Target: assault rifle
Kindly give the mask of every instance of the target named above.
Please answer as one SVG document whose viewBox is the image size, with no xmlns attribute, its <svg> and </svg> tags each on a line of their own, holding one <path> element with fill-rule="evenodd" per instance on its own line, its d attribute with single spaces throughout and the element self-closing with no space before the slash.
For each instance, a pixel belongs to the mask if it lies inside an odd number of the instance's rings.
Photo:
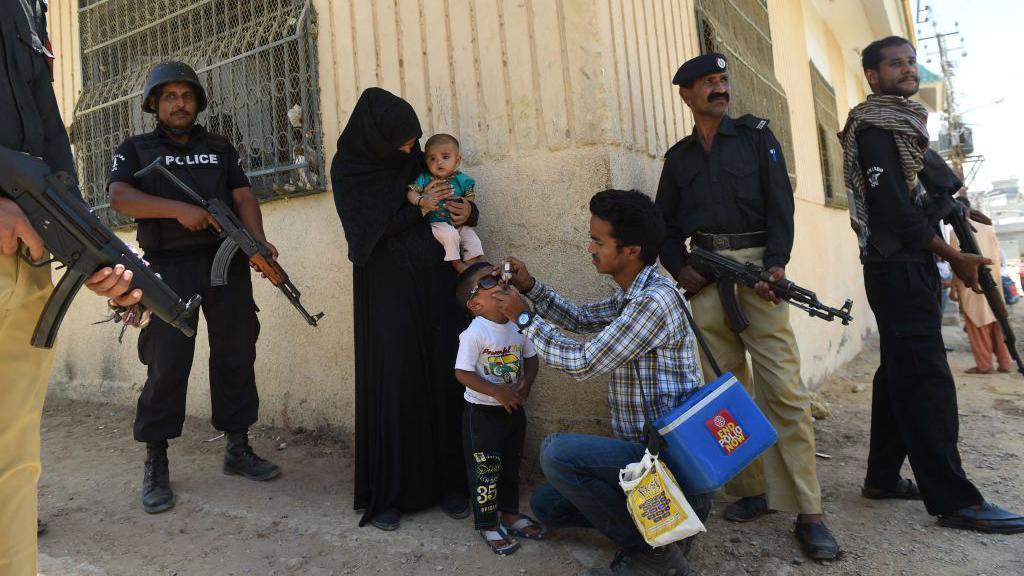
<svg viewBox="0 0 1024 576">
<path fill-rule="evenodd" d="M 211 286 L 226 286 L 229 265 L 239 247 L 246 254 L 251 265 L 265 276 L 274 286 L 279 288 L 286 297 L 296 308 L 309 325 L 316 327 L 319 320 L 324 316 L 323 311 L 313 316 L 304 308 L 300 301 L 301 294 L 290 280 L 288 275 L 274 259 L 270 250 L 247 231 L 232 210 L 220 199 L 207 200 L 198 194 L 161 164 L 161 158 L 157 158 L 150 164 L 136 173 L 135 177 L 140 178 L 154 171 L 160 173 L 176 186 L 192 200 L 210 213 L 221 229 L 220 237 L 224 239 L 214 258 L 211 273 Z"/>
<path fill-rule="evenodd" d="M 759 282 L 767 282 L 774 294 L 791 305 L 806 312 L 811 316 L 831 321 L 838 317 L 845 326 L 851 322 L 852 300 L 847 299 L 840 309 L 831 308 L 821 303 L 815 293 L 788 280 L 777 282 L 768 282 L 769 274 L 763 267 L 748 262 L 742 263 L 725 256 L 700 248 L 694 247 L 690 252 L 688 263 L 704 275 L 716 280 L 721 302 L 731 329 L 735 333 L 741 332 L 750 324 L 736 300 L 735 284 L 739 283 L 752 288 Z"/>
<path fill-rule="evenodd" d="M 1017 349 L 1015 335 L 1009 323 L 1008 314 L 1001 292 L 1001 288 L 994 279 L 990 268 L 986 265 L 980 265 L 978 272 L 978 279 L 988 304 L 999 324 L 1006 344 L 1011 356 L 1018 366 L 1018 372 L 1024 375 L 1024 363 Z M 961 252 L 982 255 L 968 220 L 968 209 L 959 202 L 953 202 L 953 208 L 945 215 L 945 220 L 952 228 L 959 241 Z"/>
<path fill-rule="evenodd" d="M 96 218 L 82 200 L 74 178 L 63 172 L 53 174 L 44 161 L 36 157 L 0 146 L 0 189 L 18 205 L 43 241 L 52 258 L 35 263 L 21 251 L 20 256 L 33 267 L 49 266 L 55 260 L 68 269 L 56 286 L 40 317 L 31 341 L 32 347 L 52 348 L 61 323 L 75 296 L 89 276 L 101 268 L 120 264 L 133 273 L 131 287 L 142 291 L 142 304 L 158 317 L 188 336 L 195 335 L 190 322 L 202 299 L 196 294 L 185 303 L 105 225 Z"/>
</svg>

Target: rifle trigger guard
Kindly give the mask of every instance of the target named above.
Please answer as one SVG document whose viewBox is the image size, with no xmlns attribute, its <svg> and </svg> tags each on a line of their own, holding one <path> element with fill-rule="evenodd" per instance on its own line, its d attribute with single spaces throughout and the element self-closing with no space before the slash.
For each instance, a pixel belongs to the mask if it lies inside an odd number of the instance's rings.
<svg viewBox="0 0 1024 576">
<path fill-rule="evenodd" d="M 24 248 L 18 251 L 18 256 L 30 266 L 34 268 L 41 268 L 49 265 L 58 260 L 52 256 L 48 259 L 45 258 L 39 261 L 33 261 L 26 246 Z"/>
</svg>

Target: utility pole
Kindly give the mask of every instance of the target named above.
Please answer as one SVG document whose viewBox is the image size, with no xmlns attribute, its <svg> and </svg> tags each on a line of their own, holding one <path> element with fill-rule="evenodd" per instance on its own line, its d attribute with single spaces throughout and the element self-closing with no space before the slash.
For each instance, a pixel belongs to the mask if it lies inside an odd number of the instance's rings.
<svg viewBox="0 0 1024 576">
<path fill-rule="evenodd" d="M 931 7 L 926 5 L 923 9 L 919 1 L 918 8 L 918 24 L 931 20 L 933 31 L 932 36 L 918 38 L 919 44 L 931 40 L 935 40 L 936 50 L 932 52 L 926 52 L 927 62 L 931 62 L 931 56 L 938 56 L 943 82 L 943 94 L 942 125 L 939 136 L 939 152 L 966 186 L 959 193 L 966 196 L 966 189 L 983 160 L 982 156 L 973 154 L 974 147 L 971 129 L 963 120 L 957 102 L 955 86 L 955 68 L 957 64 L 951 53 L 960 52 L 959 57 L 967 56 L 957 22 L 954 22 L 954 32 L 939 32 L 938 24 L 931 16 Z M 950 46 L 953 38 L 959 38 L 959 45 Z M 965 165 L 970 165 L 970 172 L 965 175 Z"/>
</svg>

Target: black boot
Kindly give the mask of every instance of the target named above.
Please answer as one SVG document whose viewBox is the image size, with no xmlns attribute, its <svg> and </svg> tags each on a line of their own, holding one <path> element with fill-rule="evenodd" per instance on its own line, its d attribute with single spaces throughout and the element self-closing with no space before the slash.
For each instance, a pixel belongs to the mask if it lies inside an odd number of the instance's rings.
<svg viewBox="0 0 1024 576">
<path fill-rule="evenodd" d="M 151 514 L 162 512 L 174 507 L 175 503 L 175 496 L 169 485 L 169 464 L 167 456 L 167 441 L 155 443 L 147 443 L 147 456 L 144 468 L 144 478 L 142 492 L 142 502 L 144 510 Z"/>
<path fill-rule="evenodd" d="M 240 475 L 251 480 L 264 481 L 272 479 L 280 475 L 281 469 L 276 465 L 257 456 L 249 445 L 247 431 L 235 433 L 226 433 L 227 445 L 223 467 L 224 474 L 231 475 Z"/>
</svg>

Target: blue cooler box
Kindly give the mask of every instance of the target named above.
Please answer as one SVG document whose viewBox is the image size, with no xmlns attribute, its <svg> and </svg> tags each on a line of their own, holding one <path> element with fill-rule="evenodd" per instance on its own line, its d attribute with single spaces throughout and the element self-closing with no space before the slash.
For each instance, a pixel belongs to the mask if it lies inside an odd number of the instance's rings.
<svg viewBox="0 0 1024 576">
<path fill-rule="evenodd" d="M 665 440 L 660 454 L 686 493 L 701 494 L 716 490 L 741 471 L 777 440 L 777 433 L 740 383 L 731 373 L 725 373 L 717 379 L 705 385 L 678 407 L 655 421 L 654 426 Z"/>
</svg>

